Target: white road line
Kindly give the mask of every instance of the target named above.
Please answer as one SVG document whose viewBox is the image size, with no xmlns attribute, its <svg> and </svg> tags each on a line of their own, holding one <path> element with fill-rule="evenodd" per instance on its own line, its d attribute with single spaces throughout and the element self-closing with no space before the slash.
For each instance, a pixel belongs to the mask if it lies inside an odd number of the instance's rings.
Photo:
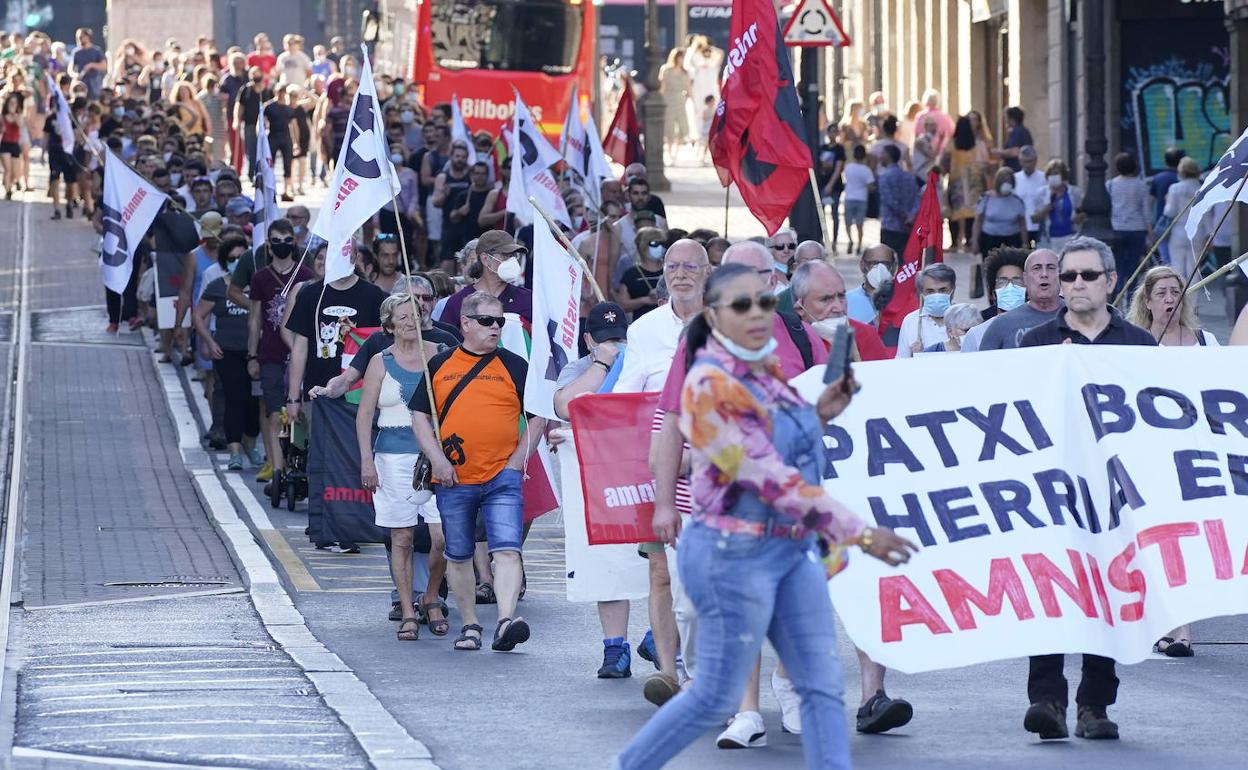
<svg viewBox="0 0 1248 770">
<path fill-rule="evenodd" d="M 248 770 L 243 767 L 229 767 L 218 765 L 194 765 L 170 763 L 126 758 L 86 755 L 14 746 L 12 754 L 14 758 L 23 758 L 53 760 L 107 766 L 161 769 L 166 770 Z"/>
<path fill-rule="evenodd" d="M 407 732 L 338 656 L 328 650 L 311 633 L 254 534 L 237 513 L 223 483 L 199 445 L 198 428 L 177 369 L 171 364 L 160 364 L 155 354 L 150 357 L 167 400 L 172 420 L 178 431 L 180 450 L 200 497 L 248 583 L 250 597 L 267 631 L 304 672 L 358 742 L 376 770 L 439 770 L 426 746 Z M 255 512 L 246 502 L 252 495 L 238 494 L 249 516 Z M 252 520 L 259 529 L 262 521 Z M 264 529 L 273 530 L 271 522 Z"/>
</svg>

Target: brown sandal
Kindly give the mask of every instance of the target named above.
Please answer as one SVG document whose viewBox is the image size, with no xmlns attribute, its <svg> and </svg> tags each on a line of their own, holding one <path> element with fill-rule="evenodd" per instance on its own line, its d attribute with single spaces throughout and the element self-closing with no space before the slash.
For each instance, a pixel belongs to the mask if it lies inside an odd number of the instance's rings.
<svg viewBox="0 0 1248 770">
<path fill-rule="evenodd" d="M 396 638 L 400 641 L 417 641 L 419 638 L 419 633 L 420 627 L 418 618 L 414 617 L 402 618 Z"/>
<path fill-rule="evenodd" d="M 430 632 L 439 637 L 445 636 L 449 631 L 449 622 L 446 617 L 448 610 L 446 603 L 442 601 L 436 601 L 436 602 L 420 605 L 425 615 Z M 431 618 L 430 611 L 437 608 L 443 614 L 443 618 L 439 619 Z"/>
</svg>

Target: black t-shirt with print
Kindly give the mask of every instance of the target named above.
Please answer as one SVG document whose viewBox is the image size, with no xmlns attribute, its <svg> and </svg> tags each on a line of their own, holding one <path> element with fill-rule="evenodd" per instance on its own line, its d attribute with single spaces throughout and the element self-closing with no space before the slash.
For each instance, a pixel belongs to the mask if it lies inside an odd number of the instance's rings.
<svg viewBox="0 0 1248 770">
<path fill-rule="evenodd" d="M 321 297 L 323 281 L 310 282 L 300 290 L 285 328 L 308 339 L 306 364 L 303 379 L 304 392 L 312 386 L 323 386 L 333 377 L 341 373 L 343 344 L 347 333 L 352 328 L 380 327 L 380 305 L 388 294 L 371 283 L 356 278 L 349 288 L 340 290 L 328 285 Z"/>
</svg>

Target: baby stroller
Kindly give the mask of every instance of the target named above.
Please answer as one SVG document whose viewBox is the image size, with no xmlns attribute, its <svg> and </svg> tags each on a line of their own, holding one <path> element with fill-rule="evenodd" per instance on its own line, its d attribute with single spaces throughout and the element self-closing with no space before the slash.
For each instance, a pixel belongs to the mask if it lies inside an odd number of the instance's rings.
<svg viewBox="0 0 1248 770">
<path fill-rule="evenodd" d="M 288 510 L 293 512 L 296 508 L 297 502 L 308 497 L 308 479 L 306 471 L 307 457 L 307 441 L 306 428 L 303 422 L 297 422 L 292 425 L 284 408 L 280 411 L 281 428 L 278 438 L 284 460 L 285 468 L 274 472 L 270 494 L 272 508 L 279 508 L 285 496 Z"/>
</svg>

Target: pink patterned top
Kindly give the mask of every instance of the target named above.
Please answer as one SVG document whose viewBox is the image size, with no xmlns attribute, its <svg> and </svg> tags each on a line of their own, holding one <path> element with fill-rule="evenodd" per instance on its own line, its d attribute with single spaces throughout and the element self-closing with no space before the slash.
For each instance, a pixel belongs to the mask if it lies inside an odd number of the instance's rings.
<svg viewBox="0 0 1248 770">
<path fill-rule="evenodd" d="M 796 520 L 834 544 L 844 545 L 856 541 L 866 525 L 857 515 L 831 497 L 820 485 L 807 483 L 797 469 L 787 464 L 771 442 L 771 412 L 780 404 L 801 405 L 806 402 L 785 382 L 776 357 L 769 358 L 765 375 L 753 374 L 748 364 L 729 354 L 723 346 L 711 339 L 702 355 L 714 358 L 720 364 L 695 363 L 686 378 L 682 394 L 680 428 L 692 450 L 691 483 L 697 510 L 707 515 L 724 515 L 730 489 L 751 491 L 778 513 Z M 761 404 L 741 381 L 749 378 L 766 397 Z"/>
</svg>

